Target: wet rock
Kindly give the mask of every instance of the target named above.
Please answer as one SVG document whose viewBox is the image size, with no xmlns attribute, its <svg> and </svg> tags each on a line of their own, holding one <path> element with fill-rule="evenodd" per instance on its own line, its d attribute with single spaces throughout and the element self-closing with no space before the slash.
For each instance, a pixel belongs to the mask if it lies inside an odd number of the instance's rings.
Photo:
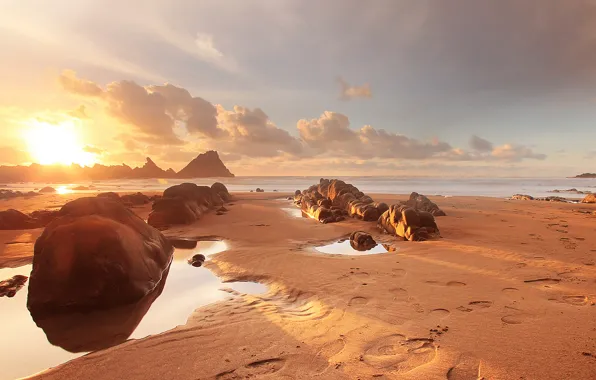
<svg viewBox="0 0 596 380">
<path fill-rule="evenodd" d="M 258 188 L 254 191 L 259 192 L 264 192 L 264 190 L 260 188 Z"/>
<path fill-rule="evenodd" d="M 201 267 L 204 263 L 206 259 L 204 255 L 202 254 L 195 254 L 197 255 L 193 255 L 188 261 L 188 263 L 194 267 Z"/>
<path fill-rule="evenodd" d="M 422 241 L 439 236 L 439 230 L 436 224 L 434 216 L 429 211 L 419 211 L 402 204 L 390 205 L 388 210 L 382 214 L 378 220 L 378 227 L 383 231 L 410 241 Z"/>
<path fill-rule="evenodd" d="M 41 227 L 41 225 L 38 221 L 27 215 L 17 210 L 9 209 L 10 210 L 0 211 L 0 230 L 14 230 L 31 229 Z"/>
<path fill-rule="evenodd" d="M 101 193 L 96 196 L 99 198 L 104 198 L 116 201 L 120 201 L 120 197 L 118 193 L 112 192 L 108 192 L 104 193 Z"/>
<path fill-rule="evenodd" d="M 139 192 L 138 192 L 134 194 L 127 194 L 120 197 L 120 200 L 124 205 L 129 206 L 139 206 L 147 204 L 149 204 L 151 201 L 149 197 Z"/>
<path fill-rule="evenodd" d="M 148 223 L 153 226 L 163 228 L 173 225 L 182 225 L 194 223 L 210 210 L 223 206 L 223 201 L 219 194 L 209 186 L 201 186 L 191 183 L 184 183 L 182 184 L 173 186 L 165 190 L 162 198 L 155 201 L 148 219 Z"/>
<path fill-rule="evenodd" d="M 59 212 L 59 217 L 48 225 L 35 244 L 27 305 L 34 319 L 58 313 L 104 309 L 125 305 L 139 301 L 157 288 L 167 272 L 172 257 L 173 247 L 161 233 L 147 224 L 119 202 L 104 198 L 91 197 L 77 199 L 64 205 Z"/>
<path fill-rule="evenodd" d="M 371 235 L 365 232 L 361 231 L 354 231 L 350 236 L 350 245 L 356 250 L 361 251 L 365 251 L 374 248 L 377 244 Z"/>
<path fill-rule="evenodd" d="M 425 211 L 430 212 L 434 216 L 447 216 L 438 206 L 425 196 L 417 193 L 416 192 L 412 192 L 409 199 L 406 203 L 407 206 L 412 208 L 418 211 Z"/>
<path fill-rule="evenodd" d="M 38 191 L 40 192 L 38 193 L 47 194 L 52 193 L 56 193 L 56 190 L 52 187 L 44 187 Z"/>
<path fill-rule="evenodd" d="M 514 194 L 511 198 L 511 199 L 516 200 L 534 200 L 534 197 L 530 196 L 531 195 L 521 194 Z"/>
<path fill-rule="evenodd" d="M 14 297 L 19 290 L 24 286 L 28 279 L 27 276 L 20 275 L 16 275 L 6 280 L 0 281 L 0 297 Z"/>
<path fill-rule="evenodd" d="M 582 203 L 596 203 L 596 194 L 588 194 L 582 201 Z"/>
<path fill-rule="evenodd" d="M 231 200 L 231 196 L 228 191 L 227 187 L 223 184 L 219 182 L 216 182 L 211 185 L 211 189 L 217 193 L 224 202 L 228 202 Z"/>
</svg>

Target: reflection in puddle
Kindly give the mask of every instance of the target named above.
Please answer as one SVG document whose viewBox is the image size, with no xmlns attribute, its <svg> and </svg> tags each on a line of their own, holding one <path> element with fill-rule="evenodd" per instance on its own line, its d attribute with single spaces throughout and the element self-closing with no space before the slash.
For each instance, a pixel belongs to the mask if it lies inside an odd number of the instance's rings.
<svg viewBox="0 0 596 380">
<path fill-rule="evenodd" d="M 374 247 L 368 250 L 364 251 L 359 251 L 353 248 L 350 243 L 349 238 L 348 240 L 336 242 L 322 246 L 314 247 L 318 252 L 329 254 L 352 255 L 363 255 L 384 253 L 389 252 L 385 245 L 378 244 Z"/>
<path fill-rule="evenodd" d="M 207 257 L 227 249 L 226 243 L 222 241 L 200 241 L 195 249 L 176 249 L 165 284 L 159 295 L 159 289 L 136 304 L 108 311 L 66 316 L 40 321 L 41 328 L 37 327 L 26 307 L 28 284 L 12 298 L 0 298 L 1 321 L 0 326 L 0 335 L 2 342 L 0 349 L 0 380 L 7 380 L 30 375 L 83 355 L 85 352 L 115 345 L 129 339 L 138 339 L 164 332 L 185 323 L 194 310 L 204 305 L 228 298 L 232 295 L 220 289 L 231 288 L 240 293 L 264 293 L 268 288 L 262 284 L 246 282 L 224 283 L 208 269 L 191 267 L 186 260 L 199 252 Z M 0 280 L 19 274 L 29 276 L 31 269 L 31 264 L 22 267 L 0 269 Z M 51 345 L 48 340 L 60 346 Z"/>
<path fill-rule="evenodd" d="M 303 218 L 308 218 L 308 216 L 303 213 L 302 210 L 294 207 L 292 208 L 282 208 L 282 210 L 289 214 L 291 216 L 298 218 L 305 217 Z"/>
</svg>

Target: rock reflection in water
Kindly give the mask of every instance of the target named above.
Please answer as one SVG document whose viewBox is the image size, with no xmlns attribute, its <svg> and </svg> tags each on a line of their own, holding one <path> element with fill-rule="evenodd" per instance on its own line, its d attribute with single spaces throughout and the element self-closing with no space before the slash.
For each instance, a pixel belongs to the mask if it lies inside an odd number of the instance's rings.
<svg viewBox="0 0 596 380">
<path fill-rule="evenodd" d="M 44 332 L 49 342 L 53 345 L 58 346 L 69 352 L 75 353 L 95 351 L 111 347 L 125 342 L 133 333 L 156 299 L 161 295 L 167 280 L 169 270 L 167 270 L 155 290 L 136 303 L 106 310 L 99 310 L 85 313 L 81 312 L 68 313 L 39 317 L 32 313 L 33 320 Z"/>
<path fill-rule="evenodd" d="M 346 240 L 342 241 L 336 242 L 322 246 L 316 247 L 314 248 L 319 252 L 328 254 L 351 255 L 361 255 L 376 254 L 385 253 L 389 250 L 383 245 L 377 245 L 367 250 L 363 251 L 354 249 L 351 244 L 350 240 Z"/>
</svg>

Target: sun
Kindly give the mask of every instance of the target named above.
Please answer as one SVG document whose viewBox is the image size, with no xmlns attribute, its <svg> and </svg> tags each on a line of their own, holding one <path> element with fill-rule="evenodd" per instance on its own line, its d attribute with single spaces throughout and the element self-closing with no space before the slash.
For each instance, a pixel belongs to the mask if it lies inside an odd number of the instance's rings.
<svg viewBox="0 0 596 380">
<path fill-rule="evenodd" d="M 26 127 L 23 133 L 29 152 L 36 162 L 43 165 L 47 165 L 60 164 L 65 165 L 78 164 L 82 166 L 91 166 L 96 163 L 96 155 L 85 151 L 82 144 L 80 143 L 75 122 L 67 120 L 56 124 L 37 120 L 31 120 L 25 123 Z"/>
</svg>

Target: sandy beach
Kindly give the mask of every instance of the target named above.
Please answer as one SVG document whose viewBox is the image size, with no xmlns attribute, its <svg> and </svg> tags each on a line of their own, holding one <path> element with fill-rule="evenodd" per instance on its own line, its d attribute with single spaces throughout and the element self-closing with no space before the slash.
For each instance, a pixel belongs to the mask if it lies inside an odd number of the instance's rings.
<svg viewBox="0 0 596 380">
<path fill-rule="evenodd" d="M 33 377 L 43 379 L 274 379 L 589 379 L 596 374 L 596 262 L 595 205 L 521 201 L 476 197 L 431 197 L 448 215 L 436 219 L 443 238 L 424 242 L 404 242 L 380 233 L 375 223 L 351 219 L 335 224 L 321 224 L 311 219 L 291 216 L 281 208 L 292 207 L 285 193 L 236 193 L 226 215 L 207 214 L 195 224 L 163 231 L 166 236 L 195 238 L 215 237 L 227 240 L 228 250 L 213 256 L 204 265 L 226 281 L 254 281 L 268 285 L 269 292 L 261 295 L 244 294 L 196 309 L 185 325 L 147 339 L 135 340 L 81 357 Z M 357 230 L 370 232 L 378 243 L 389 243 L 396 251 L 374 255 L 353 256 L 321 254 L 312 247 L 336 241 Z M 41 230 L 0 232 L 0 267 L 15 267 L 30 263 L 35 239 Z M 58 207 L 78 195 L 72 194 L 13 199 L 1 202 L 4 209 L 15 208 L 25 212 Z M 374 199 L 392 204 L 408 196 L 371 194 Z M 147 218 L 151 205 L 132 208 L 140 217 Z"/>
</svg>

